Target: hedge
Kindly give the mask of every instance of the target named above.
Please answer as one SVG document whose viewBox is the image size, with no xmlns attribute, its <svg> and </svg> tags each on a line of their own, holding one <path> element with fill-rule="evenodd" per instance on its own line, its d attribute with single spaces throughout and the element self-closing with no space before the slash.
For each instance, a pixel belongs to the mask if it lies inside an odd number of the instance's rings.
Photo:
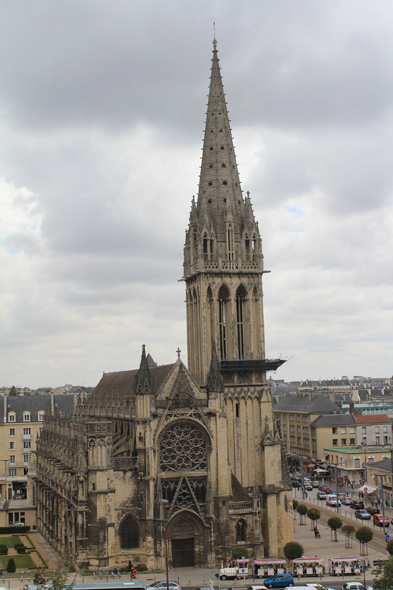
<svg viewBox="0 0 393 590">
<path fill-rule="evenodd" d="M 27 533 L 29 532 L 31 527 L 29 526 L 24 526 L 22 527 L 0 527 L 0 535 L 3 534 L 12 534 L 15 536 L 16 531 L 19 534 L 23 533 Z"/>
</svg>

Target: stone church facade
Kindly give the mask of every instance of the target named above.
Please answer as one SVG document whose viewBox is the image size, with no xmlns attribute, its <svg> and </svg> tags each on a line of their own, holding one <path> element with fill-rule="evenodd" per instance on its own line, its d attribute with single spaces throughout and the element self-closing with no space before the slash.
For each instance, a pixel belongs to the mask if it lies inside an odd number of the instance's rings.
<svg viewBox="0 0 393 590">
<path fill-rule="evenodd" d="M 184 251 L 184 276 L 187 310 L 188 370 L 179 356 L 173 364 L 157 366 L 143 346 L 140 367 L 134 370 L 104 374 L 88 400 L 82 400 L 71 417 L 56 415 L 45 419 L 31 473 L 39 529 L 55 548 L 84 569 L 141 562 L 151 569 L 165 565 L 165 527 L 168 535 L 169 561 L 172 567 L 214 565 L 231 558 L 232 549 L 239 545 L 247 547 L 252 558 L 282 556 L 285 543 L 293 539 L 291 486 L 279 428 L 273 417 L 271 395 L 266 379 L 267 371 L 276 370 L 284 361 L 265 359 L 262 277 L 264 271 L 261 239 L 249 196 L 242 195 L 216 48 L 214 43 L 208 107 L 198 197 L 192 204 Z"/>
</svg>

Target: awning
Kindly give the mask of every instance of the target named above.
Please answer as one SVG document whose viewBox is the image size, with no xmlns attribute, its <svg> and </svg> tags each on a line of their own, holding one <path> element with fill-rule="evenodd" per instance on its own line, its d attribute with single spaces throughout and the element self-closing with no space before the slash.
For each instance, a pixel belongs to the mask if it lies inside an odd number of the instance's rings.
<svg viewBox="0 0 393 590">
<path fill-rule="evenodd" d="M 309 463 L 307 466 L 307 468 L 311 468 L 316 466 L 316 464 L 314 463 Z"/>
<path fill-rule="evenodd" d="M 279 564 L 286 565 L 287 562 L 285 560 L 281 559 L 277 559 L 271 558 L 273 559 L 265 558 L 263 559 L 257 559 L 252 562 L 256 565 L 260 565 Z"/>
<path fill-rule="evenodd" d="M 314 470 L 314 473 L 328 473 L 328 471 L 326 469 L 318 468 Z"/>
<path fill-rule="evenodd" d="M 358 561 L 358 562 L 362 561 L 362 558 L 358 556 L 356 556 L 352 557 L 350 556 L 348 557 L 330 558 L 329 561 L 333 563 L 336 563 L 344 561 Z"/>
<path fill-rule="evenodd" d="M 356 490 L 357 492 L 368 493 L 372 493 L 377 490 L 377 487 L 369 484 L 366 484 Z"/>
<path fill-rule="evenodd" d="M 293 563 L 324 563 L 324 559 L 315 557 L 313 558 L 309 557 L 311 558 L 304 557 L 306 558 L 297 558 L 293 560 Z"/>
</svg>

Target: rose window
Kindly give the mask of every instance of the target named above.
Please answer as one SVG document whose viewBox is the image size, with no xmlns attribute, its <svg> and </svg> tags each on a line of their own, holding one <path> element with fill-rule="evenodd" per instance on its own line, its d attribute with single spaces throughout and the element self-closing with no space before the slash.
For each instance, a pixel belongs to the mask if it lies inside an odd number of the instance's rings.
<svg viewBox="0 0 393 590">
<path fill-rule="evenodd" d="M 200 431 L 192 425 L 187 423 L 179 423 L 164 432 L 162 437 L 160 447 L 160 464 L 161 470 L 165 472 L 172 471 L 176 472 L 205 471 L 207 467 L 206 452 L 206 443 Z"/>
</svg>

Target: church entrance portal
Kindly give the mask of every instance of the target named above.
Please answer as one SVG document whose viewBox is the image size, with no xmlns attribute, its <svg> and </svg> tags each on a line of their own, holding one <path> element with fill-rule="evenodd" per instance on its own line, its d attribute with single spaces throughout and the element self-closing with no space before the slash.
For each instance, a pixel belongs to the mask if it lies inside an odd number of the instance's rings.
<svg viewBox="0 0 393 590">
<path fill-rule="evenodd" d="M 183 567 L 190 567 L 194 566 L 194 538 L 189 538 L 185 539 L 172 539 L 172 562 L 174 568 Z"/>
</svg>

